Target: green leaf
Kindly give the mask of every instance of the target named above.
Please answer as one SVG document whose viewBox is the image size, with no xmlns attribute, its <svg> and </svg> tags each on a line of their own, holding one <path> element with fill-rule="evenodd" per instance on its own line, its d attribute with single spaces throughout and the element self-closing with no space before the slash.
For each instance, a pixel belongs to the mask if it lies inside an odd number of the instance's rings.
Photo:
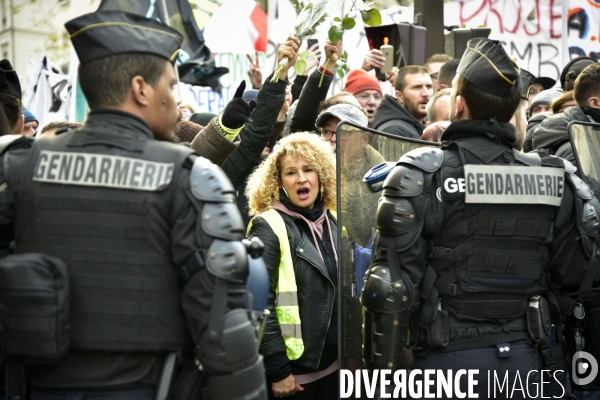
<svg viewBox="0 0 600 400">
<path fill-rule="evenodd" d="M 342 24 L 343 29 L 348 30 L 353 28 L 356 24 L 355 20 L 352 18 L 344 18 Z"/>
<path fill-rule="evenodd" d="M 343 70 L 341 69 L 336 69 L 336 71 L 340 78 L 344 78 L 345 74 Z"/>
<path fill-rule="evenodd" d="M 342 59 L 347 60 L 348 56 L 348 53 L 345 49 L 341 57 Z"/>
<path fill-rule="evenodd" d="M 301 12 L 302 8 L 300 5 L 298 0 L 293 0 L 295 9 L 297 14 L 299 14 Z"/>
<path fill-rule="evenodd" d="M 367 11 L 367 12 L 369 16 L 368 20 L 364 20 L 364 17 L 363 19 L 365 23 L 366 24 L 370 26 L 377 26 L 381 25 L 382 21 L 380 12 L 376 9 L 371 9 Z M 361 14 L 362 16 L 362 11 Z"/>
<path fill-rule="evenodd" d="M 333 20 L 336 22 L 342 22 L 342 21 L 339 17 L 335 17 Z"/>
<path fill-rule="evenodd" d="M 342 37 L 344 33 L 344 29 L 340 26 L 332 25 L 329 30 L 328 33 L 328 37 L 330 41 L 334 44 L 338 43 L 339 41 Z"/>
<path fill-rule="evenodd" d="M 299 60 L 294 64 L 294 68 L 297 75 L 301 75 L 303 74 L 305 70 L 307 65 L 305 61 L 301 60 Z"/>
<path fill-rule="evenodd" d="M 299 60 L 303 60 L 307 58 L 311 55 L 311 52 L 307 50 L 308 51 L 305 51 L 299 54 Z"/>
<path fill-rule="evenodd" d="M 361 15 L 362 18 L 365 23 L 370 19 L 370 15 L 365 11 L 362 10 L 360 11 Z"/>
</svg>

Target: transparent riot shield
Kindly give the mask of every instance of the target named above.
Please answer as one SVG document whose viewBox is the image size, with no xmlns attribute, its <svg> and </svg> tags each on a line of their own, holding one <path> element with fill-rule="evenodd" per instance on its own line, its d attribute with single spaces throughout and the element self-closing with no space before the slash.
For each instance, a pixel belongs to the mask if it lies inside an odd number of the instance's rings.
<svg viewBox="0 0 600 400">
<path fill-rule="evenodd" d="M 387 161 L 397 161 L 403 154 L 422 146 L 439 146 L 435 143 L 405 138 L 399 138 L 389 134 L 342 121 L 337 125 L 337 190 L 338 220 L 338 266 L 340 349 L 340 368 L 353 371 L 366 368 L 362 360 L 362 310 L 359 300 L 364 275 L 370 259 L 372 240 L 375 230 L 375 219 L 380 192 L 372 193 L 363 182 L 363 177 L 372 167 Z M 365 396 L 364 389 L 361 394 Z"/>
<path fill-rule="evenodd" d="M 600 199 L 600 124 L 596 123 L 575 121 L 568 124 L 568 130 L 574 159 L 578 168 L 577 174 L 584 180 L 593 191 L 596 197 Z M 565 158 L 569 158 L 568 150 L 564 152 Z"/>
</svg>

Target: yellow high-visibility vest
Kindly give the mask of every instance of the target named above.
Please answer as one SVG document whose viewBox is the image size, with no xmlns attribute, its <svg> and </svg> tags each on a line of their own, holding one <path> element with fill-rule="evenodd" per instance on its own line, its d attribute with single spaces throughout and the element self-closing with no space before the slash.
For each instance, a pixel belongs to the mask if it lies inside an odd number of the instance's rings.
<svg viewBox="0 0 600 400">
<path fill-rule="evenodd" d="M 304 351 L 304 346 L 302 338 L 301 325 L 298 302 L 296 279 L 295 279 L 291 249 L 290 248 L 285 223 L 281 215 L 275 209 L 271 209 L 258 215 L 265 220 L 279 239 L 280 249 L 279 277 L 275 291 L 276 295 L 275 304 L 276 315 L 279 323 L 286 348 L 287 357 L 291 360 L 295 360 L 301 357 Z M 251 220 L 248 229 L 249 230 L 252 224 Z"/>
</svg>

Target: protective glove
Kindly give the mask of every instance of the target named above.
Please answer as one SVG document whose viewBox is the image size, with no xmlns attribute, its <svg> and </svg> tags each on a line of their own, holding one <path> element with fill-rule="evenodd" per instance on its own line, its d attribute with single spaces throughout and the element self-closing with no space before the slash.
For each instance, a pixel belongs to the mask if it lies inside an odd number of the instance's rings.
<svg viewBox="0 0 600 400">
<path fill-rule="evenodd" d="M 256 106 L 256 101 L 246 102 L 242 97 L 246 86 L 246 82 L 244 79 L 238 87 L 231 101 L 226 106 L 221 116 L 221 121 L 224 128 L 233 129 L 238 129 L 248 122 L 253 122 L 250 117 L 253 110 Z"/>
</svg>

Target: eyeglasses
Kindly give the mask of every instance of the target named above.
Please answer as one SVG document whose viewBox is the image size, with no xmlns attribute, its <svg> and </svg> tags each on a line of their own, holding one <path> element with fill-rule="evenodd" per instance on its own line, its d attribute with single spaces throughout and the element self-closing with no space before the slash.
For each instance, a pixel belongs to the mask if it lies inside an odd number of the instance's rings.
<svg viewBox="0 0 600 400">
<path fill-rule="evenodd" d="M 334 131 L 322 129 L 320 129 L 319 134 L 326 140 L 330 140 L 335 134 L 336 136 L 336 132 Z"/>
<path fill-rule="evenodd" d="M 569 81 L 574 81 L 582 71 L 583 70 L 571 70 L 573 71 L 569 71 L 566 75 L 566 80 Z"/>
<path fill-rule="evenodd" d="M 383 100 L 383 96 L 381 94 L 377 94 L 361 93 L 356 95 L 355 94 L 355 98 L 366 101 L 370 98 L 372 97 L 375 101 L 379 101 L 379 102 Z"/>
</svg>

